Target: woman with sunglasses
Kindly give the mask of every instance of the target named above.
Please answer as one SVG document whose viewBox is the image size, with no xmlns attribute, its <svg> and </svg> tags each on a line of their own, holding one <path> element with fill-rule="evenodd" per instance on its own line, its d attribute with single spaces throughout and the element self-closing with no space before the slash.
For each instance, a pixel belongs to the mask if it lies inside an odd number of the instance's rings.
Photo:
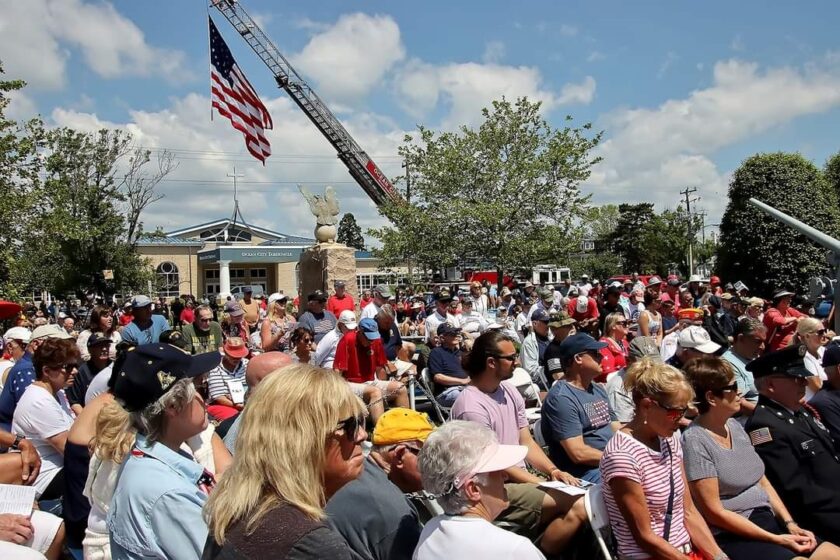
<svg viewBox="0 0 840 560">
<path fill-rule="evenodd" d="M 306 327 L 298 326 L 292 333 L 290 339 L 290 345 L 289 352 L 291 355 L 294 363 L 308 364 L 310 361 L 315 348 L 314 337 L 314 333 Z"/>
<path fill-rule="evenodd" d="M 351 554 L 344 540 L 324 523 L 326 501 L 343 486 L 360 475 L 365 464 L 361 445 L 366 439 L 364 406 L 341 377 L 333 372 L 305 364 L 289 366 L 266 377 L 251 394 L 244 410 L 235 448 L 234 461 L 205 506 L 205 516 L 211 533 L 203 555 L 204 560 L 235 558 L 349 559 Z"/>
<path fill-rule="evenodd" d="M 635 407 L 634 418 L 617 432 L 605 447 L 600 463 L 604 495 L 614 536 L 617 542 L 619 557 L 634 559 L 657 558 L 678 560 L 683 558 L 722 560 L 728 558 L 715 542 L 707 524 L 695 507 L 686 483 L 680 440 L 676 432 L 693 399 L 693 390 L 680 370 L 644 357 L 630 367 L 625 378 L 626 389 L 632 394 Z"/>
<path fill-rule="evenodd" d="M 840 549 L 829 543 L 817 543 L 814 534 L 799 527 L 766 477 L 764 465 L 743 428 L 733 417 L 740 409 L 740 396 L 732 365 L 716 356 L 705 356 L 688 361 L 684 370 L 695 391 L 699 415 L 683 435 L 686 475 L 693 499 L 712 529 L 718 544 L 732 560 L 787 560 L 798 557 L 825 559 L 840 557 Z"/>
<path fill-rule="evenodd" d="M 626 367 L 626 363 L 628 348 L 627 344 L 628 322 L 623 312 L 616 312 L 608 315 L 605 320 L 604 325 L 604 335 L 600 340 L 608 345 L 600 351 L 603 356 L 601 363 L 602 374 L 594 381 L 605 383 L 608 375 Z"/>
<path fill-rule="evenodd" d="M 807 383 L 806 387 L 805 402 L 809 401 L 819 391 L 827 377 L 822 366 L 822 358 L 825 344 L 829 341 L 826 328 L 820 320 L 812 317 L 807 317 L 800 320 L 798 324 L 790 345 L 805 346 L 807 351 L 804 357 L 805 366 L 812 375 L 806 379 Z"/>
<path fill-rule="evenodd" d="M 25 391 L 16 407 L 12 424 L 12 432 L 31 441 L 42 460 L 40 472 L 33 485 L 40 500 L 53 500 L 63 497 L 65 484 L 63 475 L 64 455 L 68 433 L 73 424 L 74 416 L 63 390 L 70 385 L 77 370 L 79 353 L 74 341 L 70 339 L 47 338 L 36 350 L 33 357 L 36 379 Z"/>
</svg>

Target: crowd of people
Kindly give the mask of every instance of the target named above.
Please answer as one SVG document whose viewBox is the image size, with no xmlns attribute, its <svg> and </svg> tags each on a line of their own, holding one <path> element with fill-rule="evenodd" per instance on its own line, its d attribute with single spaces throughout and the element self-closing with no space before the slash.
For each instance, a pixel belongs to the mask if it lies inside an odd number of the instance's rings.
<svg viewBox="0 0 840 560">
<path fill-rule="evenodd" d="M 779 559 L 840 557 L 840 340 L 797 294 L 779 288 L 768 300 L 753 296 L 743 282 L 632 275 L 602 282 L 585 276 L 556 286 L 514 282 L 499 289 L 484 282 L 426 288 L 377 285 L 356 301 L 343 281 L 305 295 L 305 302 L 280 293 L 205 303 L 188 296 L 168 301 L 137 295 L 124 306 L 28 306 L 4 331 L 0 383 L 0 490 L 28 485 L 36 497 L 30 515 L 0 511 L 0 552 L 4 558 L 245 559 L 267 556 L 292 559 L 591 558 L 602 540 L 614 558 Z M 591 524 L 593 503 L 608 512 L 608 530 Z"/>
</svg>

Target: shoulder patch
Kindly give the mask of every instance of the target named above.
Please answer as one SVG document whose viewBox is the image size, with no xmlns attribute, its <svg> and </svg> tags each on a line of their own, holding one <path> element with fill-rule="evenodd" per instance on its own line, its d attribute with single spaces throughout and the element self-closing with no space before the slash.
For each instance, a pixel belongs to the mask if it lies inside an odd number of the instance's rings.
<svg viewBox="0 0 840 560">
<path fill-rule="evenodd" d="M 757 446 L 761 444 L 771 442 L 773 439 L 768 427 L 752 430 L 749 434 L 750 440 L 753 446 Z"/>
</svg>

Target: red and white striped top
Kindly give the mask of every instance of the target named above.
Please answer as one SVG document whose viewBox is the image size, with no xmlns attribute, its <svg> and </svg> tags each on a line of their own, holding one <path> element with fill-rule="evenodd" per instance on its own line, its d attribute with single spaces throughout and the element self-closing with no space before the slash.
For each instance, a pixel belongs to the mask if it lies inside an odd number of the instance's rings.
<svg viewBox="0 0 840 560">
<path fill-rule="evenodd" d="M 624 558 L 635 559 L 645 559 L 651 557 L 637 545 L 626 521 L 619 510 L 609 483 L 613 478 L 625 478 L 640 484 L 645 495 L 653 532 L 661 537 L 664 532 L 664 520 L 670 492 L 670 475 L 672 471 L 675 491 L 669 542 L 677 548 L 691 542 L 684 520 L 684 498 L 685 486 L 682 474 L 682 448 L 678 437 L 660 438 L 661 453 L 649 448 L 628 434 L 619 431 L 610 440 L 604 450 L 600 465 L 603 483 L 603 493 L 610 519 L 611 526 L 618 545 L 619 555 Z M 668 450 L 673 451 L 673 462 Z"/>
</svg>

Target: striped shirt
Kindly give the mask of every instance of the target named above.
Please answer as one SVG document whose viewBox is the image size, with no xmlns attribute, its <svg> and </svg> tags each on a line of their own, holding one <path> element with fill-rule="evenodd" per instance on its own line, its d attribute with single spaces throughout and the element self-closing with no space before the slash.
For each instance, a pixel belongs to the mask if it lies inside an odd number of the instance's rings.
<svg viewBox="0 0 840 560">
<path fill-rule="evenodd" d="M 233 380 L 238 380 L 245 384 L 245 375 L 248 362 L 248 358 L 243 358 L 235 369 L 231 372 L 226 369 L 223 362 L 208 373 L 208 385 L 209 401 L 212 402 L 222 397 L 232 398 L 227 382 Z"/>
<path fill-rule="evenodd" d="M 613 531 L 618 544 L 619 555 L 624 558 L 635 559 L 650 558 L 649 554 L 637 545 L 627 523 L 619 509 L 609 484 L 612 479 L 625 478 L 640 484 L 645 495 L 653 532 L 661 537 L 664 532 L 664 520 L 670 492 L 670 479 L 672 475 L 675 489 L 669 542 L 677 548 L 691 542 L 685 525 L 684 512 L 684 496 L 685 486 L 682 474 L 682 448 L 678 437 L 660 438 L 661 452 L 654 451 L 626 433 L 619 431 L 610 440 L 604 450 L 600 465 L 603 482 L 603 491 Z M 673 462 L 669 451 L 673 450 Z"/>
</svg>

